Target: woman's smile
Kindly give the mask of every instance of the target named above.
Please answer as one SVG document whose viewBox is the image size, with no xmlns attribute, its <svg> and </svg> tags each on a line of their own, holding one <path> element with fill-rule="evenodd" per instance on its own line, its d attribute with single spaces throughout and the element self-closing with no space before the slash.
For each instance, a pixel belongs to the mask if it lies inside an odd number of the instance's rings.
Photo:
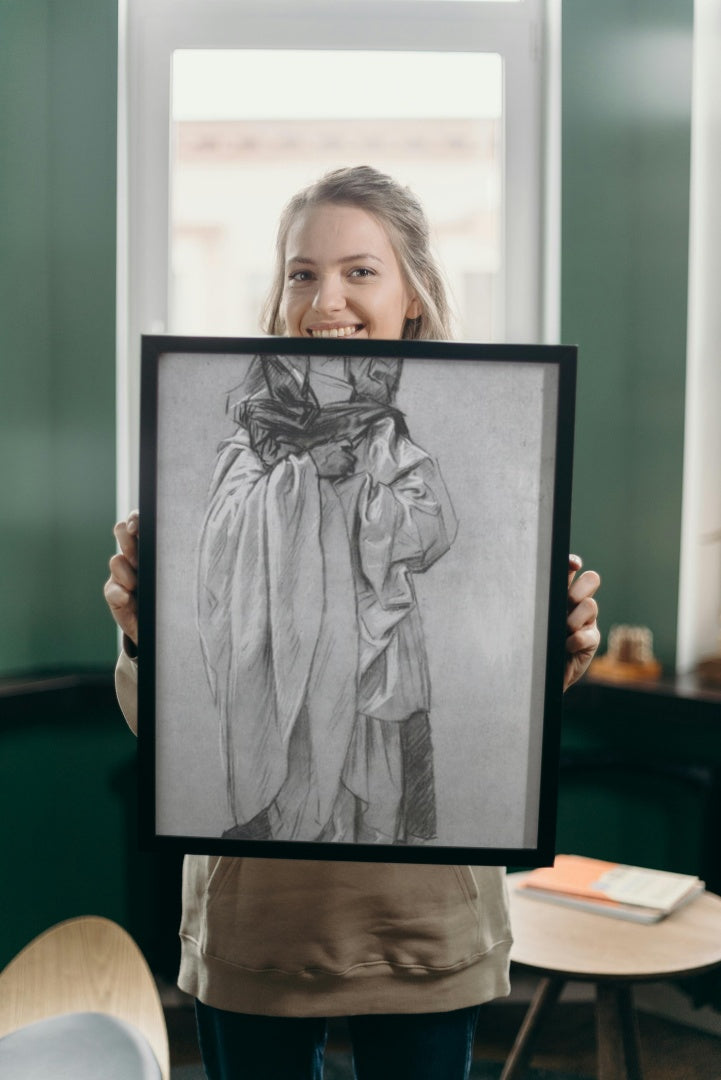
<svg viewBox="0 0 721 1080">
<path fill-rule="evenodd" d="M 349 337 L 357 335 L 364 328 L 362 324 L 355 323 L 348 325 L 316 325 L 307 327 L 306 332 L 313 337 L 328 338 Z"/>
</svg>

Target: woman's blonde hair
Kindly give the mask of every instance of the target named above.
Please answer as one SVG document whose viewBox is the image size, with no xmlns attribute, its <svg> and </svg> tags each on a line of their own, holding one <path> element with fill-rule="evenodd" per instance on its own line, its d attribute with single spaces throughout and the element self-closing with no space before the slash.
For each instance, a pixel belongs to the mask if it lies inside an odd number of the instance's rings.
<svg viewBox="0 0 721 1080">
<path fill-rule="evenodd" d="M 340 168 L 327 174 L 292 198 L 281 215 L 277 234 L 274 279 L 263 313 L 263 331 L 278 336 L 286 332 L 281 310 L 285 279 L 286 244 L 289 231 L 298 216 L 308 208 L 328 203 L 358 207 L 373 215 L 386 229 L 406 282 L 421 304 L 421 316 L 405 321 L 401 338 L 447 340 L 452 336 L 451 315 L 446 289 L 441 272 L 430 249 L 428 221 L 420 202 L 413 193 L 390 177 L 369 166 Z"/>
</svg>

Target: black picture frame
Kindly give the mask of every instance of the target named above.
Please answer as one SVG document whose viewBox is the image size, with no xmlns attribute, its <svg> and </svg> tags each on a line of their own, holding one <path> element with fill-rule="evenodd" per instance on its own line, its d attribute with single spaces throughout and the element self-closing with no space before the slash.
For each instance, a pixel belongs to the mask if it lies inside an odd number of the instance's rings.
<svg viewBox="0 0 721 1080">
<path fill-rule="evenodd" d="M 146 336 L 142 337 L 139 578 L 139 712 L 140 840 L 143 849 L 278 858 L 534 866 L 553 862 L 565 647 L 576 368 L 576 347 L 365 340 Z"/>
</svg>

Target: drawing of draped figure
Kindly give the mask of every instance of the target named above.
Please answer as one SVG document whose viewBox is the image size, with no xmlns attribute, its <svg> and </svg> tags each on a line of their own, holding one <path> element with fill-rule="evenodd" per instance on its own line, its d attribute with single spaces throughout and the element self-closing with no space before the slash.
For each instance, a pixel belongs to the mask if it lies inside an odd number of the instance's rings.
<svg viewBox="0 0 721 1080">
<path fill-rule="evenodd" d="M 199 545 L 198 622 L 205 667 L 218 714 L 231 824 L 223 835 L 236 838 L 421 844 L 436 836 L 428 663 L 413 581 L 449 550 L 457 525 L 440 473 L 431 456 L 412 442 L 403 416 L 393 405 L 402 362 L 394 359 L 269 356 L 253 358 L 243 385 L 228 400 L 238 428 L 219 446 Z M 335 480 L 319 475 L 311 450 L 334 439 L 351 447 L 354 463 L 351 473 Z"/>
</svg>

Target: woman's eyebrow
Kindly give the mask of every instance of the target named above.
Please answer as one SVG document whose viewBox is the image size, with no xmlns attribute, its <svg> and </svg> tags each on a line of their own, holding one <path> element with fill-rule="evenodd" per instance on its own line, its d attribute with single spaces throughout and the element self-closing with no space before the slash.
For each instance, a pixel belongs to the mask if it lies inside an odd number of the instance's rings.
<svg viewBox="0 0 721 1080">
<path fill-rule="evenodd" d="M 349 262 L 371 260 L 381 263 L 384 261 L 381 258 L 371 253 L 360 253 L 347 256 L 340 259 L 339 261 L 343 263 Z"/>
<path fill-rule="evenodd" d="M 342 263 L 370 260 L 383 264 L 383 260 L 378 256 L 371 253 L 359 253 L 342 257 L 338 261 Z M 310 265 L 312 266 L 316 265 L 316 261 L 310 258 L 298 255 L 287 258 L 287 265 L 294 264 Z"/>
</svg>

